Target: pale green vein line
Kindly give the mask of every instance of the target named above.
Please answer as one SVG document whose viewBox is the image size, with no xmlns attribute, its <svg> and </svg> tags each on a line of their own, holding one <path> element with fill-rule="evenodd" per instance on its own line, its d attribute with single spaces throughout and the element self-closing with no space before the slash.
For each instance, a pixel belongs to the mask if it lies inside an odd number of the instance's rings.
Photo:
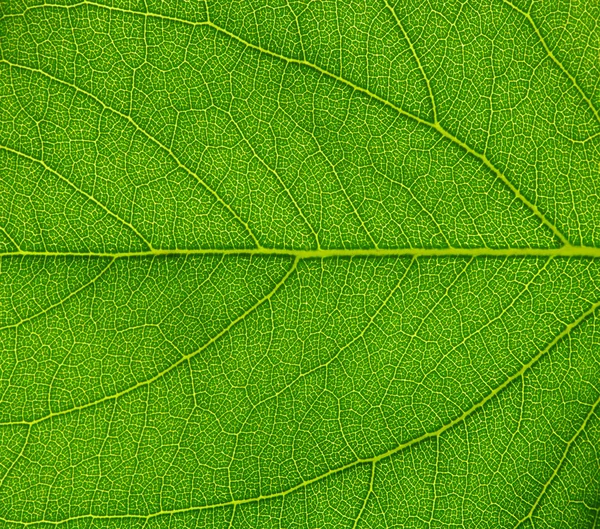
<svg viewBox="0 0 600 529">
<path fill-rule="evenodd" d="M 231 517 L 228 524 L 228 529 L 231 529 L 233 526 L 233 522 L 235 518 L 236 508 L 238 506 L 234 505 L 232 509 L 232 512 Z"/>
<path fill-rule="evenodd" d="M 124 514 L 120 515 L 99 515 L 87 514 L 61 520 L 38 520 L 30 522 L 0 518 L 0 521 L 28 526 L 44 524 L 58 525 L 73 521 L 88 519 L 100 519 L 104 520 L 117 519 L 146 519 L 191 512 L 196 512 L 225 507 L 255 503 L 282 497 L 321 481 L 332 475 L 366 464 L 373 465 L 402 451 L 429 439 L 437 438 L 445 432 L 462 423 L 527 372 L 554 347 L 600 307 L 600 301 L 594 303 L 576 319 L 567 325 L 542 349 L 518 370 L 459 416 L 445 424 L 436 430 L 426 433 L 400 444 L 381 454 L 367 458 L 360 458 L 315 477 L 304 481 L 288 489 L 281 491 L 256 497 L 170 510 L 163 510 L 145 515 Z M 297 258 L 286 275 L 268 296 L 272 296 L 297 266 Z M 579 435 L 593 414 L 591 411 L 586 421 L 575 436 Z M 594 411 L 600 400 L 594 404 Z"/>
<path fill-rule="evenodd" d="M 148 139 L 166 153 L 176 164 L 181 169 L 194 179 L 243 226 L 257 247 L 261 246 L 257 238 L 244 220 L 233 210 L 231 206 L 222 199 L 214 189 L 184 164 L 180 160 L 170 148 L 165 145 L 139 125 L 133 118 L 109 106 L 101 100 L 91 93 L 74 84 L 54 76 L 43 70 L 11 62 L 5 59 L 1 59 L 0 64 L 4 64 L 12 68 L 23 70 L 43 76 L 52 81 L 67 87 L 91 99 L 104 109 L 125 120 L 134 127 L 134 129 Z"/>
<path fill-rule="evenodd" d="M 444 229 L 435 217 L 432 212 L 428 210 L 419 198 L 418 198 L 410 187 L 399 180 L 394 179 L 375 167 L 375 172 L 385 179 L 403 189 L 409 196 L 412 200 L 430 220 L 436 228 L 440 236 L 449 247 L 451 243 L 446 234 Z M 400 223 L 396 225 L 400 227 Z"/>
<path fill-rule="evenodd" d="M 0 423 L 0 426 L 23 424 L 32 425 L 38 424 L 52 418 L 83 410 L 121 397 L 141 387 L 147 386 L 160 379 L 183 363 L 188 361 L 206 349 L 230 331 L 233 327 L 246 318 L 259 307 L 264 303 L 270 300 L 292 274 L 296 270 L 299 259 L 296 258 L 284 276 L 277 282 L 272 290 L 244 312 L 232 321 L 219 332 L 197 349 L 187 354 L 182 356 L 175 362 L 165 369 L 157 373 L 150 378 L 139 382 L 121 391 L 87 403 L 56 412 L 50 413 L 32 420 L 15 421 Z"/>
<path fill-rule="evenodd" d="M 503 306 L 501 304 L 501 311 L 495 316 L 489 319 L 481 326 L 474 331 L 464 337 L 461 341 L 456 343 L 453 347 L 444 354 L 444 358 L 448 357 L 456 350 L 475 336 L 480 335 L 483 331 L 502 319 L 506 313 L 510 311 L 524 294 L 528 292 L 533 295 L 530 290 L 535 281 L 545 272 L 554 257 L 549 257 L 539 269 L 535 273 L 512 300 L 507 305 Z"/>
<path fill-rule="evenodd" d="M 272 174 L 283 189 L 294 206 L 297 212 L 300 216 L 311 233 L 315 241 L 317 248 L 321 249 L 319 238 L 317 233 L 304 214 L 298 203 L 292 194 L 290 190 L 283 181 L 278 172 L 267 163 L 258 153 L 250 141 L 246 137 L 241 128 L 230 112 L 226 112 L 231 122 L 234 126 L 243 140 L 251 151 L 254 156 L 259 162 L 264 167 Z"/>
<path fill-rule="evenodd" d="M 240 249 L 158 249 L 151 251 L 127 252 L 74 252 L 52 251 L 11 251 L 0 253 L 0 257 L 23 257 L 27 256 L 50 257 L 79 257 L 83 258 L 104 257 L 124 258 L 184 255 L 194 256 L 211 255 L 240 256 L 288 256 L 300 259 L 350 257 L 575 257 L 600 258 L 600 247 L 567 245 L 555 248 L 489 248 L 485 247 L 469 248 L 408 248 L 386 249 L 337 249 L 303 250 L 272 248 Z"/>
<path fill-rule="evenodd" d="M 2 232 L 13 246 L 18 250 L 20 250 L 20 247 L 13 238 L 3 226 L 0 226 L 0 232 Z"/>
<path fill-rule="evenodd" d="M 449 299 L 449 293 L 459 281 L 467 271 L 469 267 L 472 263 L 474 258 L 472 256 L 465 265 L 449 284 L 445 288 L 443 292 L 431 306 L 426 314 L 420 318 L 420 321 L 417 327 L 411 335 L 408 342 L 404 348 L 404 354 L 410 350 L 413 342 L 417 337 L 423 326 L 435 312 L 438 307 L 445 299 Z M 400 355 L 400 360 L 395 364 L 393 374 L 390 378 L 383 394 L 379 401 L 381 404 L 385 400 L 393 383 L 396 379 L 399 366 L 402 361 Z M 468 339 L 479 331 L 479 329 L 463 339 L 463 343 Z M 451 351 L 445 354 L 445 357 L 449 355 Z M 453 349 L 457 347 L 456 345 Z"/>
<path fill-rule="evenodd" d="M 578 429 L 569 440 L 566 445 L 562 455 L 558 463 L 550 476 L 544 485 L 540 493 L 531 507 L 527 515 L 518 522 L 516 526 L 517 527 L 521 526 L 526 520 L 532 520 L 533 515 L 550 486 L 555 479 L 566 460 L 569 452 L 575 442 L 582 433 L 591 419 L 594 415 L 596 410 L 600 404 L 600 395 L 592 406 Z"/>
<path fill-rule="evenodd" d="M 374 460 L 371 464 L 371 468 L 369 484 L 368 490 L 361 507 L 355 520 L 353 524 L 352 529 L 356 529 L 358 526 L 358 524 L 363 515 L 370 497 L 373 494 L 375 473 L 376 462 Z"/>
<path fill-rule="evenodd" d="M 308 377 L 315 373 L 328 368 L 343 352 L 351 347 L 355 343 L 364 337 L 367 332 L 387 306 L 394 295 L 403 284 L 410 270 L 412 270 L 414 259 L 408 263 L 399 279 L 371 316 L 358 334 L 339 347 L 335 353 L 325 362 L 299 374 L 296 378 L 270 395 L 253 404 L 251 409 L 236 433 L 236 439 L 231 459 L 233 462 L 237 449 L 239 434 L 241 433 L 254 412 L 261 406 L 270 401 L 279 397 L 296 385 L 303 379 Z"/>
<path fill-rule="evenodd" d="M 300 28 L 299 20 L 299 16 L 295 12 L 289 0 L 286 0 L 286 5 L 293 17 L 295 22 L 295 26 L 298 37 L 300 43 L 300 47 L 302 51 L 302 56 L 305 60 L 306 56 L 305 45 L 304 45 L 302 32 Z M 209 11 L 207 6 L 207 16 Z"/>
<path fill-rule="evenodd" d="M 0 327 L 0 331 L 12 328 L 17 328 L 25 323 L 33 320 L 64 304 L 65 303 L 74 296 L 78 294 L 97 282 L 105 273 L 117 259 L 112 258 L 106 267 L 105 267 L 94 277 L 89 281 L 70 293 L 65 297 L 55 303 L 36 313 L 26 318 L 24 318 L 15 323 Z"/>
<path fill-rule="evenodd" d="M 507 5 L 525 18 L 532 28 L 548 56 L 569 79 L 580 95 L 587 104 L 598 122 L 600 123 L 600 114 L 591 100 L 585 93 L 575 78 L 564 66 L 549 47 L 529 12 L 524 11 L 508 0 L 501 0 Z"/>
<path fill-rule="evenodd" d="M 549 221 L 536 205 L 527 199 L 513 183 L 491 162 L 487 156 L 476 151 L 445 129 L 438 123 L 431 126 L 440 132 L 440 134 L 459 146 L 465 151 L 481 161 L 485 166 L 511 190 L 518 200 L 519 200 L 547 227 L 563 244 L 568 245 L 570 244 L 566 237 L 562 233 L 553 223 Z"/>
<path fill-rule="evenodd" d="M 54 7 L 68 9 L 84 5 L 92 6 L 106 10 L 171 21 L 194 27 L 199 26 L 207 26 L 241 44 L 247 48 L 291 64 L 301 65 L 320 73 L 345 85 L 357 92 L 361 93 L 391 109 L 403 116 L 432 129 L 479 160 L 512 191 L 517 198 L 529 208 L 538 219 L 564 244 L 568 244 L 568 240 L 548 218 L 512 184 L 503 172 L 498 169 L 484 154 L 479 153 L 441 126 L 439 122 L 432 123 L 409 112 L 371 91 L 362 87 L 315 64 L 307 61 L 289 57 L 256 45 L 221 27 L 210 21 L 193 22 L 178 18 L 166 16 L 155 13 L 147 13 L 108 6 L 91 1 L 85 0 L 79 3 L 66 6 L 55 4 L 45 4 L 37 7 Z M 32 69 L 43 73 L 50 78 L 54 77 L 40 70 Z M 55 79 L 71 87 L 72 85 L 64 81 Z M 26 9 L 21 15 L 33 7 Z M 13 64 L 6 61 L 0 61 L 9 64 Z"/>
<path fill-rule="evenodd" d="M 1 489 L 6 479 L 18 462 L 22 457 L 28 444 L 32 428 L 30 424 L 27 428 L 27 433 L 23 444 L 17 456 L 13 461 L 8 468 L 6 472 L 0 481 L 0 489 Z"/>
<path fill-rule="evenodd" d="M 281 110 L 285 116 L 292 121 L 302 130 L 313 138 L 317 147 L 318 151 L 323 157 L 325 161 L 330 168 L 347 202 L 350 206 L 354 215 L 360 224 L 364 232 L 370 240 L 374 248 L 378 248 L 378 245 L 371 233 L 368 229 L 363 219 L 354 203 L 351 199 L 342 183 L 337 169 L 325 152 L 315 134 L 300 123 L 298 123 L 283 107 Z"/>
<path fill-rule="evenodd" d="M 333 169 L 333 173 L 342 192 L 346 201 L 349 205 L 353 213 L 356 218 L 369 239 L 375 248 L 379 248 L 377 242 L 373 237 L 371 233 L 367 228 L 365 223 L 354 202 L 350 197 L 339 176 L 338 172 L 335 167 L 330 164 Z M 324 156 L 327 162 L 329 162 L 328 158 L 324 154 L 322 150 L 320 151 Z"/>
<path fill-rule="evenodd" d="M 42 160 L 30 155 L 7 146 L 0 144 L 0 149 L 6 151 L 40 165 L 47 171 L 63 181 L 78 193 L 102 209 L 103 211 L 134 232 L 135 236 L 143 242 L 149 250 L 153 249 L 152 244 L 136 229 L 134 225 L 122 218 L 117 214 L 113 212 L 106 206 L 92 195 L 77 186 L 67 178 L 49 166 Z"/>
<path fill-rule="evenodd" d="M 407 43 L 416 62 L 422 76 L 426 84 L 432 108 L 434 123 L 438 123 L 438 117 L 437 108 L 430 81 L 423 67 L 412 41 L 409 36 L 399 18 L 394 8 L 389 4 L 388 0 L 384 0 L 386 6 L 393 16 Z"/>
<path fill-rule="evenodd" d="M 436 511 L 438 500 L 438 479 L 440 472 L 440 466 L 439 462 L 440 456 L 440 439 L 439 435 L 436 439 L 435 454 L 435 467 L 433 480 L 432 487 L 433 491 L 433 495 L 431 509 L 431 513 L 427 522 L 428 529 L 431 529 L 434 518 Z"/>
</svg>

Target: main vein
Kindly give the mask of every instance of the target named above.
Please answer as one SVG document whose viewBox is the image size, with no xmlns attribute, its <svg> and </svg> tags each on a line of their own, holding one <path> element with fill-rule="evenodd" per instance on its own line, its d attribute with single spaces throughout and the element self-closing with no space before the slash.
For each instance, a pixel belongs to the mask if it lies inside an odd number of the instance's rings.
<svg viewBox="0 0 600 529">
<path fill-rule="evenodd" d="M 168 256 L 185 256 L 222 255 L 229 256 L 285 256 L 299 259 L 353 257 L 571 257 L 600 258 L 600 247 L 570 245 L 570 243 L 556 248 L 491 248 L 487 247 L 465 248 L 448 247 L 444 248 L 399 248 L 381 249 L 377 248 L 353 249 L 293 249 L 256 247 L 258 248 L 204 249 L 155 249 L 151 250 L 114 252 L 92 251 L 87 252 L 19 250 L 2 252 L 0 257 L 41 257 L 112 258 L 117 259 Z"/>
</svg>

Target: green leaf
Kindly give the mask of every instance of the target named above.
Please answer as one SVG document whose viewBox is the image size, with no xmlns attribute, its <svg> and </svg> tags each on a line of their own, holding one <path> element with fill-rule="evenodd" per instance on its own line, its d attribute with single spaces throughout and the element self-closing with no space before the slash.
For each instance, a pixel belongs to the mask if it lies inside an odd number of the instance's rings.
<svg viewBox="0 0 600 529">
<path fill-rule="evenodd" d="M 0 528 L 390 528 L 395 527 L 600 528 L 600 5 L 594 0 L 465 0 L 348 0 L 203 2 L 148 0 L 4 0 L 0 8 Z"/>
</svg>

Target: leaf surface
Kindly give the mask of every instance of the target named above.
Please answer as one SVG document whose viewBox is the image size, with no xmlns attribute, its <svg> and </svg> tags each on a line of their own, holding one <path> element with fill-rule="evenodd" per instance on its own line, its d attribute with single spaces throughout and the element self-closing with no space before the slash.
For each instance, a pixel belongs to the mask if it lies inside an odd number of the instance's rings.
<svg viewBox="0 0 600 529">
<path fill-rule="evenodd" d="M 596 2 L 455 1 L 247 1 L 231 2 L 93 1 L 49 2 L 6 0 L 0 10 L 0 526 L 52 528 L 272 527 L 282 528 L 503 527 L 594 528 L 600 525 L 600 185 L 599 7 Z"/>
</svg>

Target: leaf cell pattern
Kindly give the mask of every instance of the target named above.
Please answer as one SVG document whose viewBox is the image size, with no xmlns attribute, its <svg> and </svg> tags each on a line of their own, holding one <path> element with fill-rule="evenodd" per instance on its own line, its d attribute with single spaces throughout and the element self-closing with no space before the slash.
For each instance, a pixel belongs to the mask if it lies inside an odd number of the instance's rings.
<svg viewBox="0 0 600 529">
<path fill-rule="evenodd" d="M 351 0 L 200 2 L 148 0 L 7 0 L 0 7 L 0 528 L 376 528 L 409 527 L 600 528 L 600 6 L 595 2 Z"/>
</svg>

